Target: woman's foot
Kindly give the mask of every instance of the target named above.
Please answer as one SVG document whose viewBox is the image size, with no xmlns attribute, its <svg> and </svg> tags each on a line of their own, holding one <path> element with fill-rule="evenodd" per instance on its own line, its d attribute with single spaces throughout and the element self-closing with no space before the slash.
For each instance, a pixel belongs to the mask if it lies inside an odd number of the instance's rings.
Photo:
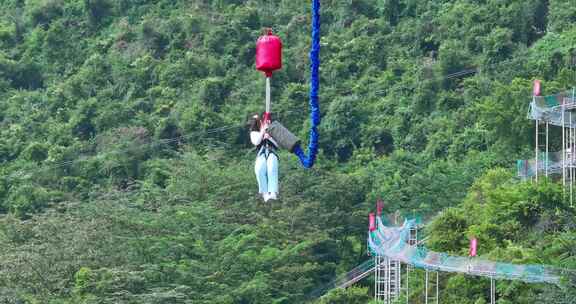
<svg viewBox="0 0 576 304">
<path fill-rule="evenodd" d="M 270 199 L 269 194 L 270 193 L 262 193 L 263 200 L 266 202 Z"/>
<path fill-rule="evenodd" d="M 268 199 L 277 200 L 278 198 L 278 196 L 276 192 L 270 192 L 272 193 L 268 193 Z"/>
</svg>

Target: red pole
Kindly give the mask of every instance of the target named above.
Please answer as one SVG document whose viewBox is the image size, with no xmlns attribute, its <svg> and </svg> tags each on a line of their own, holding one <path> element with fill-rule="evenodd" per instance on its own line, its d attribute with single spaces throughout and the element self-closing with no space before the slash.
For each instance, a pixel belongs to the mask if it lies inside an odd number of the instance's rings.
<svg viewBox="0 0 576 304">
<path fill-rule="evenodd" d="M 382 211 L 384 206 L 384 202 L 380 199 L 379 198 L 376 205 L 377 209 L 377 215 L 378 217 L 382 216 Z"/>
<path fill-rule="evenodd" d="M 375 214 L 373 213 L 369 213 L 369 231 L 371 232 L 376 230 Z"/>
<path fill-rule="evenodd" d="M 541 94 L 541 81 L 539 80 L 534 80 L 533 89 L 533 96 L 540 96 Z"/>
<path fill-rule="evenodd" d="M 475 257 L 477 254 L 477 240 L 476 238 L 472 238 L 471 240 L 470 238 L 470 242 L 469 255 L 471 257 Z"/>
</svg>

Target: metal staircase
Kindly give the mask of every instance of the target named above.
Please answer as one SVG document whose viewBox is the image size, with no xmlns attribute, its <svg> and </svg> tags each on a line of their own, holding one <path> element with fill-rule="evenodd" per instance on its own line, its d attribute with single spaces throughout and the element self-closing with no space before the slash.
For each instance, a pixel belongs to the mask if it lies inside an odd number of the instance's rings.
<svg viewBox="0 0 576 304">
<path fill-rule="evenodd" d="M 425 304 L 439 304 L 439 273 L 436 271 L 429 271 L 427 268 L 425 271 Z"/>
</svg>

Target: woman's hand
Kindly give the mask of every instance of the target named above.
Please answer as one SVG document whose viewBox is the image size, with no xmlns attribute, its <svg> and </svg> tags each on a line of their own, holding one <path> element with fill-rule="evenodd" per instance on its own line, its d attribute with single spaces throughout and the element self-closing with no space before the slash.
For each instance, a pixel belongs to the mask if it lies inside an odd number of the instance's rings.
<svg viewBox="0 0 576 304">
<path fill-rule="evenodd" d="M 261 130 L 266 131 L 267 131 L 267 130 L 269 126 L 269 122 L 268 121 L 264 121 L 262 122 L 262 126 Z"/>
</svg>

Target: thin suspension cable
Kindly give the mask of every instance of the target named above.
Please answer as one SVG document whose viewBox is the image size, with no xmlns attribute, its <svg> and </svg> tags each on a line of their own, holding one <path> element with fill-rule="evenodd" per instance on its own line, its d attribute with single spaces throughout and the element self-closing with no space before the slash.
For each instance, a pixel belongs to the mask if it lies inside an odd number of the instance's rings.
<svg viewBox="0 0 576 304">
<path fill-rule="evenodd" d="M 128 148 L 118 149 L 92 155 L 81 155 L 82 152 L 75 154 L 78 158 L 66 161 L 59 162 L 39 168 L 17 170 L 6 177 L 10 178 L 24 178 L 29 176 L 34 173 L 52 170 L 72 165 L 76 163 L 109 155 L 133 151 L 138 151 L 138 147 L 130 147 Z M 221 127 L 209 129 L 201 131 L 197 131 L 171 138 L 157 140 L 152 142 L 146 143 L 140 145 L 141 149 L 145 148 L 152 148 L 177 142 L 192 138 L 195 136 L 218 133 L 237 128 L 243 128 L 245 124 L 234 124 Z M 88 140 L 85 144 L 92 145 L 96 143 L 97 137 Z M 301 111 L 299 109 L 284 111 L 280 114 L 288 114 Z"/>
<path fill-rule="evenodd" d="M 438 81 L 451 79 L 460 77 L 466 75 L 476 73 L 478 72 L 480 68 L 469 68 L 471 69 L 466 69 L 459 71 L 446 75 L 439 77 L 431 77 L 430 80 L 434 80 Z M 508 64 L 512 64 L 516 62 L 518 58 L 517 57 L 510 59 L 490 64 L 484 65 L 483 68 L 486 69 L 494 67 L 502 66 Z M 404 86 L 400 87 L 392 88 L 393 89 L 416 89 L 416 87 L 408 86 Z M 570 50 L 574 47 L 565 47 L 557 49 L 558 52 Z M 377 94 L 389 91 L 389 89 L 385 89 L 381 90 L 374 91 L 372 92 Z"/>
<path fill-rule="evenodd" d="M 238 128 L 243 127 L 243 123 L 239 125 L 230 125 L 198 132 L 194 132 L 172 138 L 159 140 L 149 143 L 142 144 L 136 147 L 132 147 L 114 150 L 89 156 L 81 155 L 76 159 L 65 161 L 31 170 L 18 170 L 17 172 L 13 173 L 8 176 L 10 178 L 26 177 L 33 173 L 34 173 L 52 170 L 72 165 L 76 163 L 109 155 L 141 150 L 144 148 L 152 148 L 180 141 L 191 138 L 196 135 L 197 136 L 216 133 Z"/>
</svg>

